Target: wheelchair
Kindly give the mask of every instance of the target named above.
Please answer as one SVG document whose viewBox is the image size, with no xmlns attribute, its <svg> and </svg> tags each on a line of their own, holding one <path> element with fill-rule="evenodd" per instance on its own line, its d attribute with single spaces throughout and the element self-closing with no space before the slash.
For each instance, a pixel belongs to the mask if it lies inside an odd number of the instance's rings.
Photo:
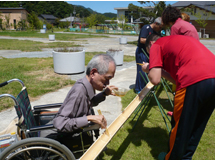
<svg viewBox="0 0 215 160">
<path fill-rule="evenodd" d="M 5 86 L 13 82 L 18 82 L 21 84 L 22 88 L 20 92 L 16 98 L 10 94 L 4 94 L 0 95 L 0 98 L 9 97 L 14 101 L 14 105 L 18 118 L 16 126 L 17 126 L 17 130 L 14 139 L 14 135 L 7 134 L 0 136 L 0 147 L 4 149 L 3 152 L 0 148 L 0 160 L 30 160 L 28 159 L 39 160 L 47 159 L 54 160 L 75 160 L 77 157 L 74 155 L 77 153 L 79 158 L 92 144 L 95 141 L 91 140 L 85 140 L 83 136 L 85 134 L 91 135 L 94 139 L 98 138 L 99 134 L 99 128 L 100 126 L 96 124 L 87 126 L 78 133 L 73 134 L 79 140 L 75 140 L 74 137 L 70 143 L 69 141 L 70 146 L 68 146 L 57 139 L 48 137 L 41 137 L 41 132 L 50 130 L 52 131 L 56 130 L 51 122 L 58 110 L 62 103 L 49 104 L 36 106 L 34 106 L 32 110 L 26 87 L 22 81 L 18 79 L 11 79 L 11 80 L 1 83 L 0 86 L 1 87 Z M 66 142 L 68 137 L 63 137 Z M 13 138 L 13 140 L 10 139 Z"/>
</svg>

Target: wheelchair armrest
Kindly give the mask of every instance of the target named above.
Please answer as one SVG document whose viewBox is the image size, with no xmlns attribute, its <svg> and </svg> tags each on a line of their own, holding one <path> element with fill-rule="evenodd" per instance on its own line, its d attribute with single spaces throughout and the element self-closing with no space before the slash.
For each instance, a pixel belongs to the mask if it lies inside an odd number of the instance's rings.
<svg viewBox="0 0 215 160">
<path fill-rule="evenodd" d="M 62 103 L 55 103 L 53 104 L 39 105 L 33 107 L 34 111 L 37 111 L 35 112 L 47 109 L 57 108 L 61 107 Z"/>
<path fill-rule="evenodd" d="M 89 124 L 89 125 L 83 128 L 83 132 L 91 131 L 92 130 L 96 130 L 100 128 L 100 125 L 98 124 Z"/>
<path fill-rule="evenodd" d="M 35 132 L 43 130 L 51 129 L 55 129 L 54 125 L 53 124 L 50 124 L 46 125 L 38 126 L 30 128 L 27 132 Z"/>
</svg>

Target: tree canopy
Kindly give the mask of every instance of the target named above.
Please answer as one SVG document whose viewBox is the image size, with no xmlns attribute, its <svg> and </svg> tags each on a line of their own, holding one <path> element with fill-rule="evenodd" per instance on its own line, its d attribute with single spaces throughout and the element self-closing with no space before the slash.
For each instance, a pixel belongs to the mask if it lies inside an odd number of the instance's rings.
<svg viewBox="0 0 215 160">
<path fill-rule="evenodd" d="M 144 23 L 149 23 L 153 22 L 154 19 L 161 16 L 163 11 L 166 7 L 166 5 L 165 1 L 137 1 L 143 6 L 137 6 L 130 3 L 128 7 L 130 12 L 132 12 L 131 14 L 135 19 L 140 18 L 140 22 L 141 21 Z M 151 7 L 151 9 L 147 9 L 150 7 Z"/>
<path fill-rule="evenodd" d="M 70 16 L 71 13 L 73 16 L 74 8 L 77 15 L 78 14 L 81 18 L 90 16 L 92 14 L 89 9 L 84 8 L 86 7 L 81 6 L 73 5 L 63 1 L 0 1 L 0 7 L 14 8 L 15 7 L 22 7 L 26 9 L 30 14 L 33 12 L 37 15 L 44 14 L 49 14 L 53 15 L 58 18 L 65 18 Z M 114 14 L 105 13 L 105 16 L 111 18 L 112 18 Z M 101 13 L 96 13 L 99 14 Z M 115 16 L 116 18 L 116 13 Z M 103 15 L 102 13 L 101 15 Z"/>
</svg>

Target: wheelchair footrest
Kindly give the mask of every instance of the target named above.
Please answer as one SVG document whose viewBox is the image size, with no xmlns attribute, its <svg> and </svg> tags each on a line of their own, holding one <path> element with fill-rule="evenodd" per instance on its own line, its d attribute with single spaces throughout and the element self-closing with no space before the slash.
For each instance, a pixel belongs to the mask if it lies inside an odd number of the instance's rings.
<svg viewBox="0 0 215 160">
<path fill-rule="evenodd" d="M 14 132 L 13 132 L 10 134 L 1 135 L 0 138 L 0 155 L 3 151 L 4 150 L 8 147 L 14 143 L 18 141 L 17 136 L 18 135 Z"/>
</svg>

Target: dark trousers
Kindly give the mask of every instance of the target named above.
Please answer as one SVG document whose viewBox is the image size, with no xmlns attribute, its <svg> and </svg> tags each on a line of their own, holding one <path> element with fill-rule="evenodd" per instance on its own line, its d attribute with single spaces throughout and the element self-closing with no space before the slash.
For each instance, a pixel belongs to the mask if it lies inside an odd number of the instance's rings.
<svg viewBox="0 0 215 160">
<path fill-rule="evenodd" d="M 213 112 L 215 105 L 215 79 L 207 79 L 194 84 L 186 88 L 184 95 L 181 91 L 177 91 L 175 97 L 175 102 L 172 120 L 172 129 L 170 133 L 169 147 L 169 151 L 165 158 L 167 160 L 191 160 L 194 153 L 197 147 L 210 117 Z M 181 110 L 180 108 L 181 105 Z"/>
<path fill-rule="evenodd" d="M 142 67 L 141 66 L 137 64 L 137 71 L 136 75 L 135 90 L 137 92 L 139 92 L 145 87 L 146 83 L 143 79 L 139 72 L 141 72 L 141 73 L 146 81 L 147 81 L 147 78 L 145 74 L 142 70 Z M 137 63 L 149 62 L 148 58 L 145 55 L 141 49 L 142 48 L 137 47 L 135 55 L 136 60 L 136 64 Z"/>
</svg>

